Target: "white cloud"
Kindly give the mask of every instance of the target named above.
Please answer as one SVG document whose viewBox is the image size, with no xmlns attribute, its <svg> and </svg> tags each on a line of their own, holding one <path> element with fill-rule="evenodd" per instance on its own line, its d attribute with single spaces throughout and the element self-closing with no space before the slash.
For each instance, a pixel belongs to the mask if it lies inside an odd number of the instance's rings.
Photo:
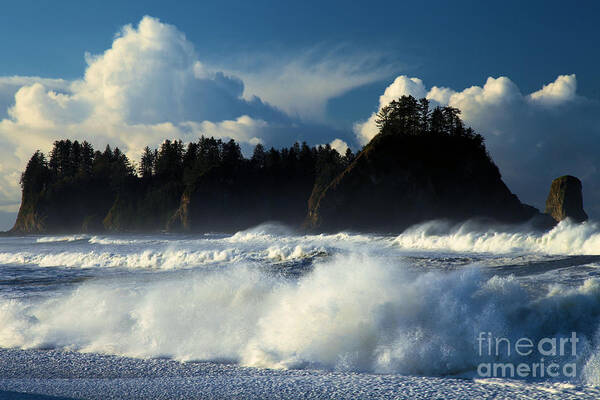
<svg viewBox="0 0 600 400">
<path fill-rule="evenodd" d="M 456 93 L 456 92 L 449 88 L 442 87 L 438 87 L 434 86 L 430 90 L 426 95 L 429 100 L 434 102 L 438 104 L 448 104 L 452 95 Z"/>
<path fill-rule="evenodd" d="M 260 138 L 271 128 L 268 122 L 258 119 L 254 119 L 246 115 L 242 115 L 234 120 L 227 120 L 218 122 L 204 121 L 199 123 L 190 121 L 181 125 L 190 129 L 193 137 L 197 137 L 201 135 L 228 138 L 232 138 L 243 144 L 255 145 L 264 141 Z"/>
<path fill-rule="evenodd" d="M 70 82 L 60 79 L 51 79 L 36 77 L 10 76 L 12 77 L 0 77 L 0 118 L 6 118 L 8 115 L 7 110 L 15 104 L 15 95 L 19 89 L 25 86 L 29 86 L 35 83 L 41 83 L 48 89 L 63 93 L 69 90 Z"/>
<path fill-rule="evenodd" d="M 343 156 L 349 148 L 348 144 L 344 141 L 338 138 L 335 138 L 330 144 L 331 147 L 336 150 L 339 154 Z"/>
<path fill-rule="evenodd" d="M 421 98 L 425 96 L 426 90 L 422 80 L 417 78 L 409 78 L 403 75 L 396 78 L 392 84 L 387 87 L 379 99 L 379 104 L 380 108 L 388 104 L 392 101 L 397 99 L 403 95 L 411 95 L 417 98 Z"/>
<path fill-rule="evenodd" d="M 260 63 L 232 70 L 234 74 L 241 77 L 245 83 L 244 98 L 249 99 L 256 95 L 281 109 L 291 116 L 306 121 L 324 121 L 328 101 L 353 89 L 388 77 L 399 68 L 396 64 L 383 63 L 381 55 L 374 53 L 357 52 L 346 46 L 325 50 L 320 45 L 310 49 L 298 52 L 292 56 L 284 55 L 277 58 L 265 55 Z M 239 60 L 231 63 L 240 64 Z"/>
<path fill-rule="evenodd" d="M 346 152 L 349 147 L 347 143 L 344 141 L 338 138 L 337 138 L 330 142 L 329 144 L 332 149 L 336 150 L 339 154 L 343 156 Z M 322 144 L 320 144 L 320 146 L 325 146 Z"/>
<path fill-rule="evenodd" d="M 560 75 L 554 82 L 544 85 L 542 89 L 533 93 L 529 97 L 533 100 L 545 104 L 551 105 L 574 99 L 576 95 L 577 82 L 575 74 L 569 75 Z"/>
<path fill-rule="evenodd" d="M 91 111 L 91 104 L 86 102 L 81 101 L 74 96 L 49 90 L 42 83 L 37 82 L 29 86 L 24 86 L 18 90 L 15 96 L 15 105 L 7 111 L 14 121 L 22 125 L 41 128 L 48 128 L 67 123 L 79 123 L 85 120 L 89 115 Z"/>
<path fill-rule="evenodd" d="M 582 179 L 584 186 L 584 200 L 586 208 L 594 217 L 600 217 L 600 157 L 600 102 L 576 95 L 576 75 L 563 75 L 536 92 L 525 96 L 508 77 L 488 78 L 483 86 L 473 86 L 460 91 L 442 87 L 433 87 L 428 91 L 419 79 L 402 76 L 395 80 L 380 99 L 380 108 L 395 98 L 408 94 L 425 96 L 436 104 L 453 106 L 461 110 L 463 120 L 486 138 L 487 147 L 500 169 L 508 186 L 524 200 L 543 209 L 551 179 L 564 174 L 572 174 Z M 377 133 L 374 113 L 368 120 L 355 124 L 355 132 L 363 144 Z"/>
<path fill-rule="evenodd" d="M 221 102 L 244 103 L 240 98 L 244 87 L 239 80 L 222 76 L 208 76 L 202 73 L 192 44 L 174 26 L 162 23 L 154 18 L 144 17 L 136 29 L 130 25 L 125 26 L 113 42 L 112 47 L 99 56 L 88 56 L 88 66 L 83 81 L 74 83 L 74 90 L 82 100 L 94 104 L 96 114 L 105 118 L 117 118 L 128 123 L 152 123 L 171 122 L 176 123 L 193 119 L 199 120 L 223 117 L 214 108 L 212 102 Z"/>
</svg>

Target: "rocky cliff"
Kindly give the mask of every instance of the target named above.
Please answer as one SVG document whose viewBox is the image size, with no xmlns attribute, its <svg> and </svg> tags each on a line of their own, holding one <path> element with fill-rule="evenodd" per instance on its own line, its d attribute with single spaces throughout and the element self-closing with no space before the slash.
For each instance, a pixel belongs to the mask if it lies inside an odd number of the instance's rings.
<svg viewBox="0 0 600 400">
<path fill-rule="evenodd" d="M 557 221 L 561 221 L 569 217 L 576 222 L 581 222 L 585 221 L 589 218 L 583 208 L 582 184 L 580 180 L 574 176 L 566 175 L 555 179 L 552 183 L 546 202 L 546 208 L 545 213 L 549 215 Z"/>
<path fill-rule="evenodd" d="M 240 230 L 269 221 L 276 221 L 292 226 L 299 226 L 306 216 L 307 202 L 314 180 L 313 176 L 306 176 L 299 171 L 290 171 L 286 174 L 269 174 L 246 168 L 233 171 L 226 171 L 221 168 L 214 168 L 196 179 L 193 184 L 188 185 L 181 197 L 180 205 L 168 222 L 167 227 L 169 231 L 205 231 L 227 232 Z"/>
<path fill-rule="evenodd" d="M 115 194 L 105 182 L 87 180 L 85 185 L 66 182 L 56 185 L 47 187 L 40 193 L 33 194 L 24 192 L 16 222 L 11 231 L 17 233 L 35 234 L 50 232 L 58 233 L 63 232 L 69 233 L 76 232 L 98 232 L 104 230 L 102 220 L 109 210 L 115 198 Z"/>
<path fill-rule="evenodd" d="M 496 166 L 489 157 L 480 139 L 475 137 L 443 135 L 406 135 L 393 132 L 379 134 L 367 145 L 350 166 L 331 182 L 320 190 L 314 191 L 309 202 L 309 212 L 305 225 L 310 229 L 331 231 L 347 229 L 356 230 L 372 230 L 398 232 L 415 223 L 438 218 L 461 220 L 477 217 L 489 218 L 501 222 L 523 222 L 539 214 L 537 210 L 520 202 L 504 183 Z"/>
</svg>

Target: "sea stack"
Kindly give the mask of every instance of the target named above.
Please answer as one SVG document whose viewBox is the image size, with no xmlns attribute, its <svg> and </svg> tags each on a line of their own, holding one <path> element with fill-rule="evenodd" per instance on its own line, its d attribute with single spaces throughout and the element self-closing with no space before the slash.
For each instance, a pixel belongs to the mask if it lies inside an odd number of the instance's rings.
<svg viewBox="0 0 600 400">
<path fill-rule="evenodd" d="M 485 218 L 504 223 L 518 223 L 527 221 L 539 214 L 536 209 L 521 203 L 502 181 L 500 173 L 486 151 L 481 137 L 475 135 L 441 134 L 406 134 L 402 130 L 378 133 L 347 168 L 330 183 L 321 188 L 316 187 L 309 201 L 309 213 L 304 227 L 318 231 L 338 231 L 342 230 L 395 232 L 402 231 L 411 225 L 435 219 L 462 221 L 474 218 Z"/>
<path fill-rule="evenodd" d="M 574 176 L 566 175 L 555 179 L 552 183 L 549 194 L 546 201 L 546 208 L 545 213 L 549 215 L 559 222 L 567 218 L 570 218 L 577 222 L 587 221 L 588 217 L 583 208 L 582 185 L 580 180 Z"/>
</svg>

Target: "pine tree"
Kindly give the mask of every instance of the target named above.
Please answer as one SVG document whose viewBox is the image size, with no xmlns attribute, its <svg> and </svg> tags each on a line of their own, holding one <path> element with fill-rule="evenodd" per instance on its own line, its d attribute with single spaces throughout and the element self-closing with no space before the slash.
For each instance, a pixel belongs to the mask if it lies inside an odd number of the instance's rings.
<svg viewBox="0 0 600 400">
<path fill-rule="evenodd" d="M 347 166 L 351 164 L 355 157 L 351 149 L 349 148 L 347 148 L 345 154 L 343 158 L 343 162 L 345 166 Z"/>
<path fill-rule="evenodd" d="M 36 151 L 28 162 L 25 171 L 21 174 L 20 183 L 23 193 L 24 198 L 31 196 L 38 196 L 48 182 L 49 180 L 50 171 L 44 154 L 39 151 Z"/>
<path fill-rule="evenodd" d="M 255 147 L 251 160 L 251 163 L 254 168 L 258 169 L 262 169 L 265 167 L 266 155 L 264 150 L 264 146 L 260 143 L 258 143 Z"/>
<path fill-rule="evenodd" d="M 240 147 L 233 139 L 231 139 L 222 145 L 222 164 L 226 171 L 230 173 L 236 170 L 241 164 L 243 158 Z"/>
<path fill-rule="evenodd" d="M 155 153 L 147 146 L 146 146 L 142 155 L 140 162 L 139 171 L 138 171 L 140 176 L 145 179 L 152 177 L 154 169 L 155 159 Z"/>
<path fill-rule="evenodd" d="M 83 141 L 81 148 L 81 160 L 79 168 L 79 173 L 88 176 L 92 173 L 94 154 L 94 150 L 90 143 Z"/>
</svg>

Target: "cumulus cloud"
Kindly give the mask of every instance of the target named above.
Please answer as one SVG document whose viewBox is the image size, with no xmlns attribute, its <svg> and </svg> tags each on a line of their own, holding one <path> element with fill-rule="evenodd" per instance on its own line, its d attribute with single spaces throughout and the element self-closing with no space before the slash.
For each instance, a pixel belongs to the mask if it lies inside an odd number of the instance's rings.
<svg viewBox="0 0 600 400">
<path fill-rule="evenodd" d="M 330 144 L 331 147 L 336 150 L 339 154 L 344 155 L 348 149 L 349 148 L 348 144 L 344 141 L 338 138 L 335 138 Z"/>
<path fill-rule="evenodd" d="M 0 77 L 0 118 L 4 118 L 8 117 L 8 109 L 13 106 L 15 102 L 15 95 L 19 89 L 25 86 L 30 86 L 36 83 L 41 83 L 44 87 L 57 92 L 65 92 L 69 90 L 70 82 L 62 79 L 51 79 L 36 77 L 13 76 L 11 77 Z"/>
<path fill-rule="evenodd" d="M 344 156 L 349 147 L 347 143 L 344 141 L 338 138 L 335 139 L 329 143 L 330 147 L 335 150 L 341 155 Z M 320 144 L 320 146 L 325 146 L 324 144 Z"/>
<path fill-rule="evenodd" d="M 425 96 L 435 105 L 449 105 L 461 110 L 463 120 L 486 138 L 487 147 L 499 167 L 508 186 L 525 201 L 543 209 L 551 180 L 563 174 L 572 174 L 583 180 L 585 206 L 592 215 L 600 218 L 600 160 L 597 156 L 600 152 L 600 102 L 576 95 L 577 84 L 575 75 L 562 75 L 536 92 L 524 95 L 508 77 L 489 78 L 482 86 L 474 86 L 458 91 L 445 87 L 432 87 L 428 90 L 420 79 L 399 76 L 386 90 L 380 98 L 380 108 L 401 95 Z M 374 113 L 370 118 L 355 125 L 355 132 L 360 141 L 365 143 L 377 133 Z"/>
<path fill-rule="evenodd" d="M 570 75 L 564 75 L 560 76 L 553 82 L 546 85 L 540 90 L 535 92 L 530 95 L 531 99 L 542 104 L 552 105 L 575 99 L 577 85 L 575 73 Z"/>
<path fill-rule="evenodd" d="M 207 71 L 199 61 L 192 44 L 174 26 L 162 23 L 155 18 L 144 17 L 137 27 L 126 25 L 113 41 L 111 48 L 98 55 L 85 55 L 88 65 L 83 79 L 71 82 L 62 94 L 40 82 L 21 87 L 15 94 L 15 103 L 9 114 L 17 123 L 48 127 L 54 124 L 76 123 L 97 119 L 105 123 L 154 124 L 169 122 L 176 124 L 186 121 L 223 120 L 236 118 L 245 114 L 256 117 L 282 120 L 286 117 L 279 111 L 256 98 L 249 100 L 243 99 L 244 85 L 240 79 L 217 72 Z"/>
</svg>

